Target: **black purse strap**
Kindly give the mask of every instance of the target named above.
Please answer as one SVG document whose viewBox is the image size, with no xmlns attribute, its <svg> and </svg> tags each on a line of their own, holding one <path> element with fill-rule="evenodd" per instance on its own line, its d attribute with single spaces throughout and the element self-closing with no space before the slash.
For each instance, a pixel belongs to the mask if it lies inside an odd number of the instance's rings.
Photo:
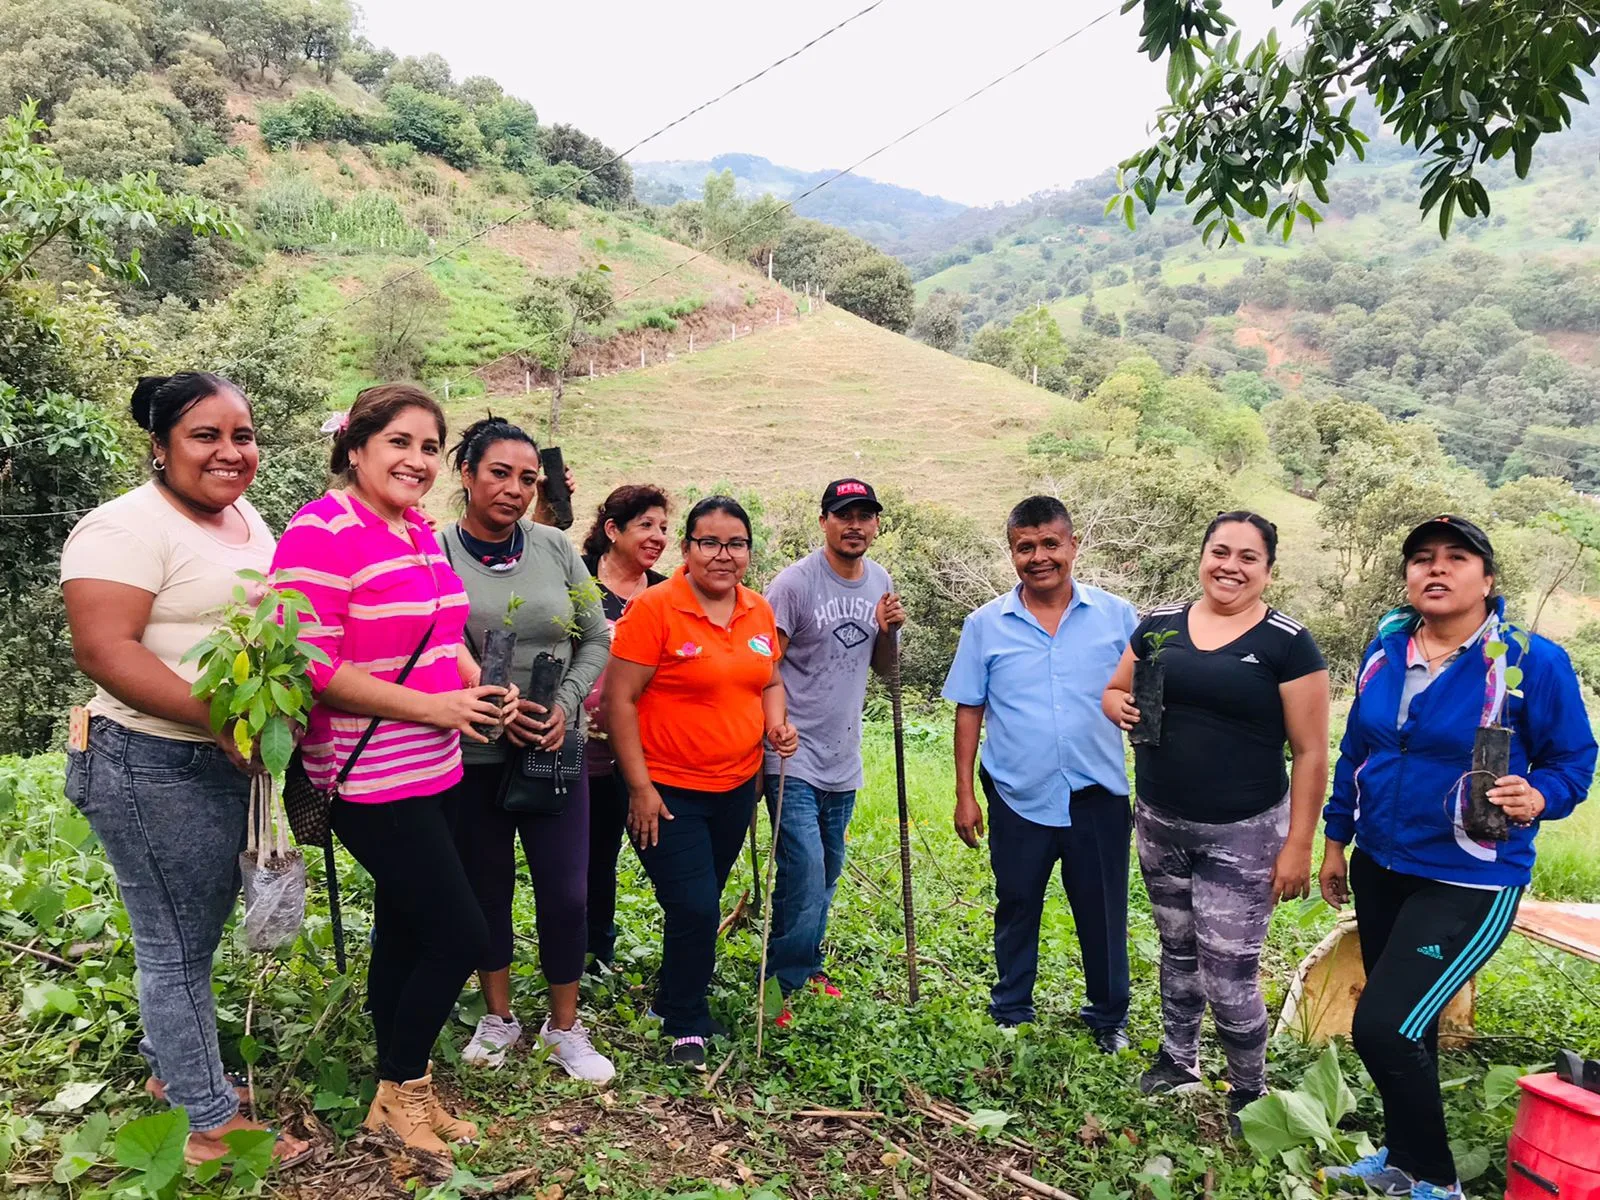
<svg viewBox="0 0 1600 1200">
<path fill-rule="evenodd" d="M 342 787 L 360 755 L 379 726 L 382 718 L 374 715 L 367 727 L 335 780 L 334 787 L 335 792 Z M 394 681 L 396 685 L 403 684 L 421 656 L 436 626 L 436 621 L 430 623 L 405 665 Z"/>
</svg>

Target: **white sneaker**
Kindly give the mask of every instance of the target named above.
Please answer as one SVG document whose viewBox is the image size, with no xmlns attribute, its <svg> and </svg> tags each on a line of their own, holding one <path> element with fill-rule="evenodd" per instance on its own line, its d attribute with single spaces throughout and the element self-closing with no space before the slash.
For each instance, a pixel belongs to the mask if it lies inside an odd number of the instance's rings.
<svg viewBox="0 0 1600 1200">
<path fill-rule="evenodd" d="M 509 1051 L 522 1039 L 522 1027 L 515 1017 L 507 1019 L 491 1014 L 487 1014 L 478 1021 L 474 1034 L 462 1054 L 463 1061 L 474 1066 L 498 1068 L 503 1065 Z"/>
<path fill-rule="evenodd" d="M 596 1050 L 583 1023 L 578 1019 L 569 1030 L 554 1029 L 547 1018 L 539 1033 L 542 1043 L 551 1050 L 551 1058 L 571 1076 L 591 1083 L 602 1084 L 611 1080 L 615 1074 L 614 1063 Z"/>
</svg>

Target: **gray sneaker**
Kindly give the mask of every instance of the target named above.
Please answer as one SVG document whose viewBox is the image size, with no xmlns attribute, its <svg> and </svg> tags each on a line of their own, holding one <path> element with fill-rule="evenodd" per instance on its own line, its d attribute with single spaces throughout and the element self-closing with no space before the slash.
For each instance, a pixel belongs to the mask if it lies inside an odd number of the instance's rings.
<svg viewBox="0 0 1600 1200">
<path fill-rule="evenodd" d="M 1359 1184 L 1381 1195 L 1393 1197 L 1412 1197 L 1416 1182 L 1406 1171 L 1388 1165 L 1388 1151 L 1386 1147 L 1347 1166 L 1332 1166 L 1323 1168 L 1319 1174 L 1322 1180 L 1341 1185 Z"/>
<path fill-rule="evenodd" d="M 474 1034 L 462 1054 L 463 1061 L 473 1066 L 497 1068 L 503 1065 L 508 1053 L 522 1038 L 522 1028 L 515 1018 L 504 1019 L 492 1014 L 487 1014 L 478 1021 Z"/>
<path fill-rule="evenodd" d="M 574 1078 L 593 1083 L 602 1084 L 610 1081 L 616 1073 L 613 1063 L 596 1050 L 581 1020 L 575 1022 L 571 1029 L 563 1030 L 552 1028 L 548 1018 L 539 1032 L 542 1043 L 550 1049 L 552 1060 Z"/>
</svg>

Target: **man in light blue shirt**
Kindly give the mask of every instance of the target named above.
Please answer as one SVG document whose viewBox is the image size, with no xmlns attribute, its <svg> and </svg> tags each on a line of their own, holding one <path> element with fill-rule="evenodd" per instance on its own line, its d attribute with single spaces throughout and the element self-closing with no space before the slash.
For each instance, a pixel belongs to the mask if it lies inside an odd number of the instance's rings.
<svg viewBox="0 0 1600 1200">
<path fill-rule="evenodd" d="M 980 731 L 987 721 L 979 778 L 987 802 L 991 866 L 996 880 L 995 948 L 999 979 L 992 989 L 991 1016 L 1004 1026 L 1033 1021 L 1040 923 L 1046 887 L 1058 863 L 1080 941 L 1088 1002 L 1080 1012 L 1103 1053 L 1125 1049 L 1129 983 L 1127 907 L 1131 813 L 1122 734 L 1103 714 L 1099 702 L 1137 623 L 1137 612 L 1126 600 L 1071 578 L 1078 546 L 1066 508 L 1054 497 L 1032 496 L 1015 506 L 1007 521 L 1007 536 L 1019 585 L 967 616 L 943 694 L 958 706 L 955 725 L 956 831 L 974 849 L 985 832 L 973 780 Z"/>
</svg>

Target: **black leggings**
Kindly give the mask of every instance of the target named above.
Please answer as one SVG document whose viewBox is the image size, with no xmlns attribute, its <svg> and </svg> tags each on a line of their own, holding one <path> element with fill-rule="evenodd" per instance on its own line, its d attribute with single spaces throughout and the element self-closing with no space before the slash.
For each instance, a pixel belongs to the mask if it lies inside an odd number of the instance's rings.
<svg viewBox="0 0 1600 1200">
<path fill-rule="evenodd" d="M 402 1083 L 425 1076 L 432 1048 L 469 976 L 488 950 L 488 928 L 451 837 L 460 791 L 459 785 L 441 794 L 380 803 L 334 802 L 330 821 L 340 841 L 373 878 L 375 886 L 373 946 L 368 971 L 368 1005 L 375 1027 L 380 1079 Z"/>
<path fill-rule="evenodd" d="M 589 840 L 587 882 L 587 951 L 599 962 L 610 964 L 614 958 L 616 933 L 615 922 L 618 862 L 629 804 L 628 788 L 619 770 L 606 774 L 589 774 Z"/>
<path fill-rule="evenodd" d="M 1447 1188 L 1458 1180 L 1446 1129 L 1438 1076 L 1438 1018 L 1448 1001 L 1491 957 L 1510 931 L 1524 889 L 1483 890 L 1442 883 L 1388 870 L 1357 848 L 1352 854 L 1349 871 L 1367 980 L 1353 1017 L 1352 1042 L 1382 1095 L 1390 1164 L 1421 1180 Z"/>
<path fill-rule="evenodd" d="M 581 777 L 570 791 L 562 813 L 551 815 L 506 812 L 498 801 L 503 764 L 469 764 L 465 767 L 464 790 L 456 823 L 456 846 L 488 925 L 488 954 L 476 964 L 480 971 L 491 972 L 510 967 L 514 954 L 513 908 L 516 880 L 515 847 L 520 837 L 534 892 L 540 964 L 547 983 L 557 985 L 576 983 L 584 967 L 586 927 L 585 916 L 589 808 L 587 783 Z"/>
</svg>

